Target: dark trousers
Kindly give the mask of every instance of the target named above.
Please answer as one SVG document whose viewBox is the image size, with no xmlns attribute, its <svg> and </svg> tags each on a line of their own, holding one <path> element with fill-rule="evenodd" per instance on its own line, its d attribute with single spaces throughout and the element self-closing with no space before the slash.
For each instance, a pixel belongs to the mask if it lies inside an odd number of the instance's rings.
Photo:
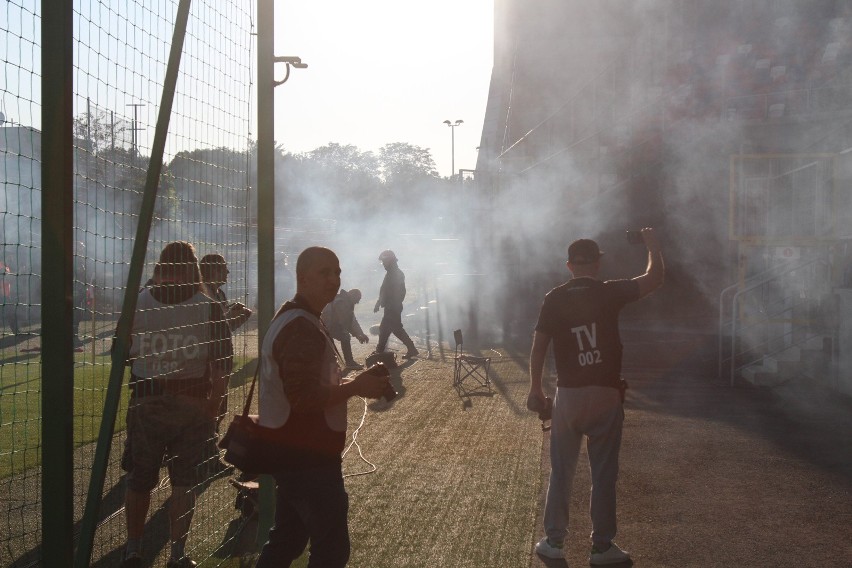
<svg viewBox="0 0 852 568">
<path fill-rule="evenodd" d="M 332 334 L 333 339 L 335 339 L 339 341 L 341 345 L 341 349 L 344 359 L 346 363 L 350 363 L 354 362 L 352 349 L 351 342 L 351 335 L 347 332 Z"/>
<path fill-rule="evenodd" d="M 310 543 L 308 568 L 341 568 L 346 566 L 350 553 L 350 544 L 348 528 L 348 499 L 343 480 L 341 466 L 337 466 L 299 471 L 288 471 L 275 474 L 277 492 L 275 522 L 268 539 L 262 550 L 255 568 L 287 567 L 304 552 L 306 546 Z"/>
<path fill-rule="evenodd" d="M 380 326 L 379 337 L 376 352 L 384 352 L 388 340 L 392 332 L 404 345 L 410 351 L 415 351 L 416 349 L 413 342 L 403 327 L 401 318 L 402 306 L 397 309 L 388 307 L 384 309 L 383 317 Z"/>
</svg>

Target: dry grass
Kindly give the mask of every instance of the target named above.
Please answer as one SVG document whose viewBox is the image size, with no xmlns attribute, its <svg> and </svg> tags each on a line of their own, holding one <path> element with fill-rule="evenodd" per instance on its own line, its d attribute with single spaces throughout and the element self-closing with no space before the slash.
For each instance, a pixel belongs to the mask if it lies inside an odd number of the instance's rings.
<svg viewBox="0 0 852 568">
<path fill-rule="evenodd" d="M 540 481 L 540 459 L 542 438 L 536 417 L 527 412 L 523 406 L 528 385 L 525 364 L 495 357 L 492 368 L 493 394 L 473 393 L 467 406 L 452 387 L 452 362 L 421 360 L 397 372 L 396 384 L 401 395 L 390 405 L 372 402 L 358 439 L 366 458 L 379 467 L 375 474 L 347 478 L 347 488 L 350 495 L 350 524 L 353 546 L 351 567 L 494 566 L 528 566 Z M 345 474 L 367 469 L 354 447 L 344 459 Z M 350 407 L 351 430 L 358 427 L 364 404 L 355 398 Z"/>
</svg>

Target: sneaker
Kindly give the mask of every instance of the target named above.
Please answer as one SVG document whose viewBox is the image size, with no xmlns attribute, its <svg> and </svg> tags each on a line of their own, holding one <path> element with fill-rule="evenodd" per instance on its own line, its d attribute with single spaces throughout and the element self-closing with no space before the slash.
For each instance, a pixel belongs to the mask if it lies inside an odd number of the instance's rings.
<svg viewBox="0 0 852 568">
<path fill-rule="evenodd" d="M 593 546 L 590 554 L 589 561 L 590 565 L 605 565 L 629 562 L 631 559 L 630 554 L 622 550 L 613 542 L 612 542 L 609 548 L 604 551 L 600 551 L 596 546 Z"/>
<path fill-rule="evenodd" d="M 120 568 L 142 568 L 142 557 L 136 553 L 132 553 L 125 556 L 124 557 L 120 565 Z"/>
<path fill-rule="evenodd" d="M 167 563 L 167 568 L 195 568 L 198 564 L 192 560 L 188 557 L 185 556 L 178 560 L 169 560 Z"/>
<path fill-rule="evenodd" d="M 403 357 L 407 359 L 413 358 L 418 356 L 420 351 L 415 348 L 416 349 L 408 350 L 407 352 Z"/>
<path fill-rule="evenodd" d="M 535 552 L 542 556 L 553 559 L 562 559 L 564 556 L 563 546 L 561 544 L 557 545 L 553 544 L 547 537 L 543 537 L 535 546 Z"/>
</svg>

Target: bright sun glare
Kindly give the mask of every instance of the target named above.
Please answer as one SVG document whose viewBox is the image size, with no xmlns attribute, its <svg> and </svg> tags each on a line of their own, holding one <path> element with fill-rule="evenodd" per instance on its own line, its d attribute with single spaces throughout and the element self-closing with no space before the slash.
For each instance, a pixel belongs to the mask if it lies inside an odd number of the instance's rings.
<svg viewBox="0 0 852 568">
<path fill-rule="evenodd" d="M 428 3 L 402 2 L 398 0 L 318 0 L 276 4 L 276 55 L 297 55 L 310 67 L 293 72 L 287 84 L 276 89 L 276 139 L 289 152 L 305 152 L 333 141 L 375 151 L 390 142 L 408 142 L 431 150 L 441 176 L 450 174 L 451 134 L 442 121 L 462 119 L 465 124 L 455 131 L 455 167 L 474 169 L 484 117 L 493 57 L 493 0 L 434 0 Z M 277 70 L 277 77 L 283 76 L 284 68 Z"/>
</svg>

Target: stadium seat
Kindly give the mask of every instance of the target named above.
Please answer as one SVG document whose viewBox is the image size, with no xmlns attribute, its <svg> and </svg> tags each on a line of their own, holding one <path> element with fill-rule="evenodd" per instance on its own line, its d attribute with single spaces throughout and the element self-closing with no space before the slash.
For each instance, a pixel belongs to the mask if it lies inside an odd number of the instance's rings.
<svg viewBox="0 0 852 568">
<path fill-rule="evenodd" d="M 489 372 L 491 359 L 487 357 L 474 356 L 465 354 L 463 350 L 463 335 L 461 330 L 458 329 L 453 332 L 455 341 L 454 374 L 453 385 L 460 395 L 482 388 L 486 388 L 490 393 L 491 387 Z M 470 389 L 466 388 L 466 385 L 472 385 Z"/>
</svg>

